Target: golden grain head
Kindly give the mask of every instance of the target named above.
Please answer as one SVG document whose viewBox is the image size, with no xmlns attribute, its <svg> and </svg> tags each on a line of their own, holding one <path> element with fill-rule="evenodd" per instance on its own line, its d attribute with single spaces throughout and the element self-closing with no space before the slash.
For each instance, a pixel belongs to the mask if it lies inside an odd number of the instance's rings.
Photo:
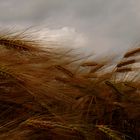
<svg viewBox="0 0 140 140">
<path fill-rule="evenodd" d="M 92 66 L 97 66 L 99 64 L 95 62 L 86 62 L 80 65 L 83 67 Z"/>
<path fill-rule="evenodd" d="M 124 67 L 122 68 L 117 68 L 116 72 L 122 73 L 126 72 L 130 72 L 134 70 L 133 69 L 128 67 Z"/>
<path fill-rule="evenodd" d="M 122 67 L 128 65 L 133 64 L 137 61 L 134 59 L 130 59 L 132 60 L 123 61 L 118 64 L 117 63 L 117 67 Z"/>
<path fill-rule="evenodd" d="M 18 35 L 8 35 L 8 34 L 4 36 L 0 35 L 0 46 L 2 46 L 8 49 L 12 49 L 16 50 L 20 52 L 21 51 L 39 51 L 39 48 L 40 46 L 38 42 L 34 40 L 30 40 L 26 38 L 18 37 Z"/>
<path fill-rule="evenodd" d="M 140 48 L 135 48 L 137 49 L 131 50 L 124 55 L 124 58 L 132 57 L 133 56 L 140 53 Z"/>
</svg>

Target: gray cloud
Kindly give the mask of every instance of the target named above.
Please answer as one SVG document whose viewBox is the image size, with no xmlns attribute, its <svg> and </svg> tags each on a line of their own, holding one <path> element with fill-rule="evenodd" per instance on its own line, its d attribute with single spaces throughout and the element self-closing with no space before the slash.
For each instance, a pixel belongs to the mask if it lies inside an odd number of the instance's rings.
<svg viewBox="0 0 140 140">
<path fill-rule="evenodd" d="M 26 26 L 31 25 L 40 25 L 38 26 L 46 25 L 51 28 L 71 27 L 75 28 L 79 32 L 80 32 L 89 38 L 90 42 L 89 41 L 89 46 L 101 50 L 106 50 L 111 47 L 114 48 L 111 50 L 122 50 L 132 45 L 134 41 L 140 40 L 140 34 L 139 30 L 140 22 L 140 0 L 0 0 L 0 24 L 15 25 L 21 24 Z"/>
</svg>

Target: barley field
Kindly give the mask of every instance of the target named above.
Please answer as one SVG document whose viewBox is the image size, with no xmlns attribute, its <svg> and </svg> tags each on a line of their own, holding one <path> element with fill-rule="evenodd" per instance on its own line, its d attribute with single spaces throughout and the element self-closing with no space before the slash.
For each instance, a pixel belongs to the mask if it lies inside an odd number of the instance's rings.
<svg viewBox="0 0 140 140">
<path fill-rule="evenodd" d="M 61 47 L 55 48 L 51 45 L 47 45 L 44 49 L 42 42 L 39 40 L 32 39 L 32 35 L 24 33 L 23 31 L 17 33 L 5 30 L 6 31 L 0 31 L 0 140 L 139 140 L 140 136 L 140 64 L 140 46 L 128 50 L 119 61 L 115 61 L 115 56 L 106 57 L 98 56 L 98 59 L 88 56 L 83 58 L 80 54 L 76 55 L 73 49 Z"/>
</svg>

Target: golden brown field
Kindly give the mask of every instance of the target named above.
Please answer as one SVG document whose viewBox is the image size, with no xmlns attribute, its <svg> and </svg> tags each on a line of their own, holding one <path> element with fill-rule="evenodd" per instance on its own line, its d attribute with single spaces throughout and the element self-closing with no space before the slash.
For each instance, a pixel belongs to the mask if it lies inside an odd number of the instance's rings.
<svg viewBox="0 0 140 140">
<path fill-rule="evenodd" d="M 98 57 L 98 59 L 91 59 L 87 57 L 82 58 L 82 55 L 75 55 L 74 50 L 63 48 L 53 48 L 53 46 L 48 46 L 44 49 L 39 41 L 31 39 L 32 37 L 21 32 L 17 34 L 6 31 L 1 31 L 0 34 L 0 140 L 139 140 L 140 136 L 140 70 L 139 63 L 140 47 L 130 50 L 124 54 L 123 58 L 118 62 L 113 61 L 115 57 Z M 137 67 L 133 65 L 137 63 Z"/>
</svg>

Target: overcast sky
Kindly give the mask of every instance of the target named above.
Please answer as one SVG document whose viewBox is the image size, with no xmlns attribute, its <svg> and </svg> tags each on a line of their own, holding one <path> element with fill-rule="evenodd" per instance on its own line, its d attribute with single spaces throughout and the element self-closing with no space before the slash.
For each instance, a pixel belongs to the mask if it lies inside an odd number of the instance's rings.
<svg viewBox="0 0 140 140">
<path fill-rule="evenodd" d="M 96 49 L 98 51 L 107 51 L 111 49 L 111 51 L 121 51 L 129 47 L 135 43 L 140 41 L 140 0 L 0 0 L 0 25 L 4 26 L 8 25 L 13 26 L 26 26 L 24 27 L 34 26 L 47 27 L 49 35 L 53 37 L 58 40 L 67 40 L 66 43 L 69 42 L 76 46 L 83 46 L 89 49 L 92 48 Z M 44 33 L 41 34 L 44 35 L 46 29 L 44 27 Z"/>
</svg>

